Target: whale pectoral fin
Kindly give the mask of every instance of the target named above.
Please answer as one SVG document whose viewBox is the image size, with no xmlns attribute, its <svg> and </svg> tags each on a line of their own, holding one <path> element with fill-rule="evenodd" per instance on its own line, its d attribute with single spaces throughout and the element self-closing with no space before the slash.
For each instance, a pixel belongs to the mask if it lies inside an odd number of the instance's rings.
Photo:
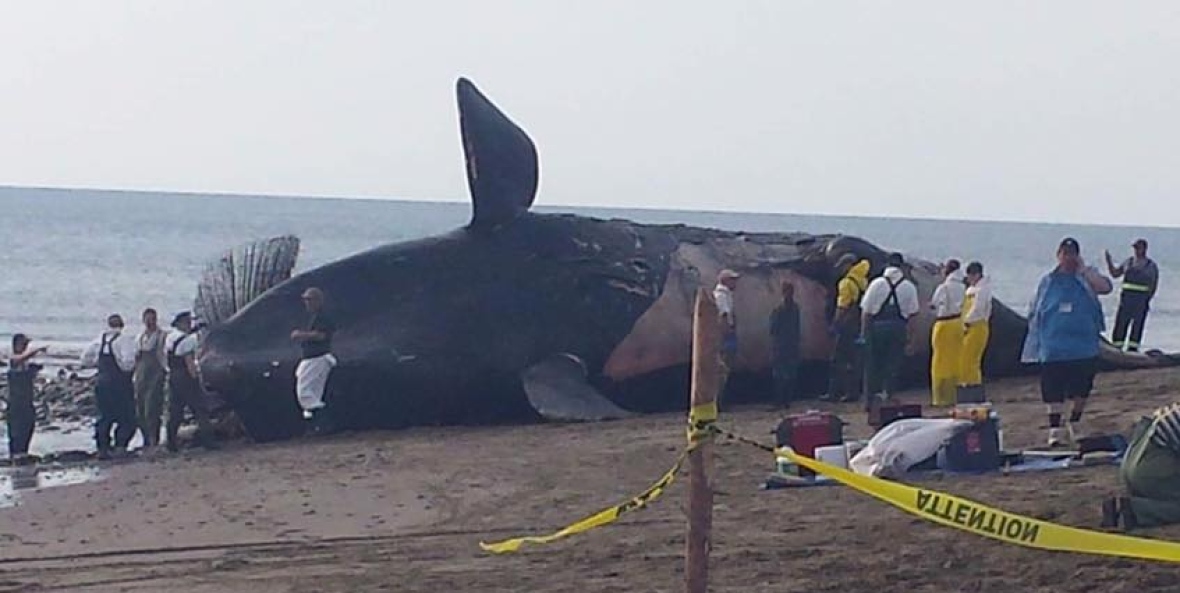
<svg viewBox="0 0 1180 593">
<path fill-rule="evenodd" d="M 557 421 L 597 421 L 623 418 L 632 415 L 617 406 L 589 384 L 585 367 L 577 357 L 560 353 L 530 367 L 521 373 L 524 390 L 532 407 L 544 418 Z"/>
<path fill-rule="evenodd" d="M 1151 350 L 1144 352 L 1124 352 L 1105 340 L 1101 343 L 1100 358 L 1101 362 L 1110 369 L 1162 368 L 1180 366 L 1180 353 L 1167 353 L 1157 350 Z"/>
</svg>

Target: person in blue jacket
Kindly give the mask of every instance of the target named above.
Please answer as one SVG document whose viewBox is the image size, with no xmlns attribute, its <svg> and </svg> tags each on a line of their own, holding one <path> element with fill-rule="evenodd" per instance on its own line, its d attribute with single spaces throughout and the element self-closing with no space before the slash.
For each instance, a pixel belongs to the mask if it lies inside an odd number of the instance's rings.
<svg viewBox="0 0 1180 593">
<path fill-rule="evenodd" d="M 1073 403 L 1066 428 L 1071 441 L 1082 434 L 1081 423 L 1087 398 L 1092 390 L 1105 323 L 1103 311 L 1098 296 L 1108 294 L 1113 290 L 1113 282 L 1096 268 L 1085 264 L 1077 240 L 1067 237 L 1060 243 L 1057 253 L 1058 266 L 1041 279 L 1029 310 L 1028 330 L 1022 354 L 1022 362 L 1041 364 L 1041 394 L 1048 411 L 1049 427 L 1048 445 L 1053 446 L 1062 445 L 1062 414 L 1065 400 Z"/>
</svg>

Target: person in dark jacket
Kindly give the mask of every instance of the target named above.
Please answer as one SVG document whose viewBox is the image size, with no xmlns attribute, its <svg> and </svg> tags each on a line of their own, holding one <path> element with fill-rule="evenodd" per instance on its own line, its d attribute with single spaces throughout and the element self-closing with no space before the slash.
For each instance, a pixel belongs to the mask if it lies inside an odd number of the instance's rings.
<svg viewBox="0 0 1180 593">
<path fill-rule="evenodd" d="M 337 328 L 333 318 L 324 309 L 325 295 L 319 288 L 311 287 L 304 291 L 301 297 L 308 315 L 306 325 L 302 328 L 293 329 L 291 339 L 300 345 L 301 359 L 296 368 L 296 396 L 305 418 L 310 421 L 312 430 L 319 433 L 333 432 L 335 428 L 325 395 L 330 374 L 338 362 L 331 349 L 332 338 Z"/>
<path fill-rule="evenodd" d="M 772 371 L 776 400 L 784 407 L 789 407 L 790 403 L 796 396 L 801 343 L 801 325 L 799 308 L 794 299 L 794 286 L 788 282 L 782 282 L 783 302 L 772 312 L 770 320 Z"/>
<path fill-rule="evenodd" d="M 47 351 L 47 347 L 31 348 L 29 340 L 24 334 L 19 333 L 12 336 L 12 353 L 8 362 L 8 398 L 6 416 L 10 460 L 15 461 L 27 456 L 32 437 L 35 431 L 36 415 L 34 403 L 34 379 L 41 366 L 29 362 L 32 358 Z"/>
<path fill-rule="evenodd" d="M 1150 303 L 1158 287 L 1159 270 L 1156 264 L 1147 254 L 1148 244 L 1145 239 L 1138 239 L 1133 243 L 1134 255 L 1116 267 L 1109 252 L 1104 253 L 1111 278 L 1123 278 L 1120 297 L 1112 339 L 1116 347 L 1132 352 L 1137 352 L 1140 348 L 1146 320 L 1150 307 Z"/>
</svg>

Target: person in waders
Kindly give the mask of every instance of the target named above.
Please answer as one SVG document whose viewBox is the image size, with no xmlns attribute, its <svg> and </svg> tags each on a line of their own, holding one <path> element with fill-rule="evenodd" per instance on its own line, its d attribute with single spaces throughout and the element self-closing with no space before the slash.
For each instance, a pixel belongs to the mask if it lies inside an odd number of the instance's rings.
<svg viewBox="0 0 1180 593">
<path fill-rule="evenodd" d="M 124 323 L 120 315 L 115 314 L 108 317 L 108 329 L 86 348 L 81 358 L 82 365 L 97 367 L 97 376 L 95 388 L 95 397 L 99 416 L 95 424 L 95 436 L 99 459 L 109 459 L 113 454 L 120 455 L 126 452 L 127 447 L 137 430 L 137 425 L 132 375 L 135 365 L 137 347 L 135 339 L 123 333 Z M 114 440 L 112 444 L 111 433 L 114 428 Z"/>
<path fill-rule="evenodd" d="M 1102 528 L 1121 528 L 1128 531 L 1141 527 L 1153 527 L 1180 523 L 1180 402 L 1157 409 L 1150 417 L 1141 418 L 1134 427 L 1130 443 L 1120 467 L 1120 479 L 1127 492 L 1127 496 L 1106 498 L 1102 506 Z"/>
<path fill-rule="evenodd" d="M 982 365 L 990 334 L 990 321 L 993 297 L 988 279 L 984 276 L 982 263 L 978 262 L 970 262 L 966 268 L 969 287 L 966 291 L 962 314 L 963 336 L 960 362 L 958 391 L 966 402 L 981 402 L 986 401 L 983 385 Z"/>
<path fill-rule="evenodd" d="M 1147 255 L 1148 245 L 1146 239 L 1138 239 L 1133 243 L 1134 255 L 1126 260 L 1120 265 L 1115 266 L 1109 252 L 1105 252 L 1105 259 L 1111 278 L 1122 278 L 1119 304 L 1112 336 L 1112 341 L 1116 347 L 1133 353 L 1140 349 L 1143 333 L 1151 302 L 1157 290 L 1159 274 L 1157 264 Z"/>
<path fill-rule="evenodd" d="M 34 405 L 34 379 L 41 367 L 30 362 L 33 357 L 46 352 L 47 347 L 31 348 L 28 338 L 23 334 L 18 334 L 12 336 L 12 353 L 8 363 L 8 398 L 6 416 L 9 457 L 10 461 L 17 462 L 27 457 L 36 422 L 36 411 Z"/>
<path fill-rule="evenodd" d="M 822 401 L 835 399 L 841 402 L 860 401 L 863 390 L 864 377 L 862 349 L 857 343 L 860 332 L 861 309 L 860 302 L 867 286 L 871 263 L 866 259 L 857 260 L 855 255 L 847 254 L 837 263 L 837 268 L 847 270 L 838 282 L 834 316 L 828 331 L 835 343 L 829 375 L 828 393 L 821 397 Z"/>
<path fill-rule="evenodd" d="M 183 312 L 176 315 L 171 324 L 175 331 L 169 333 L 165 341 L 169 395 L 166 429 L 167 448 L 171 453 L 179 450 L 178 432 L 183 421 L 186 409 L 191 411 L 198 425 L 197 442 L 206 449 L 216 449 L 208 409 L 199 380 L 196 358 L 198 343 L 197 336 L 193 329 L 191 312 Z"/>
<path fill-rule="evenodd" d="M 868 347 L 867 374 L 867 391 L 881 401 L 888 400 L 897 384 L 908 347 L 909 321 L 919 312 L 920 306 L 917 290 L 913 282 L 906 278 L 903 270 L 904 260 L 900 254 L 894 253 L 889 256 L 887 266 L 880 277 L 876 278 L 869 284 L 861 303 L 862 314 L 861 337 L 859 342 Z"/>
<path fill-rule="evenodd" d="M 776 401 L 783 408 L 788 408 L 797 395 L 801 352 L 801 325 L 800 310 L 794 299 L 794 285 L 785 281 L 781 284 L 782 303 L 773 310 L 770 319 L 770 330 L 772 362 L 772 376 Z"/>
<path fill-rule="evenodd" d="M 325 400 L 325 392 L 330 373 L 337 361 L 331 350 L 331 341 L 336 329 L 334 321 L 324 310 L 324 294 L 320 289 L 312 287 L 305 290 L 301 297 L 308 315 L 308 319 L 305 328 L 292 330 L 291 339 L 299 344 L 301 349 L 301 359 L 296 369 L 296 395 L 305 419 L 309 420 L 314 433 L 328 433 L 335 430 Z"/>
<path fill-rule="evenodd" d="M 932 405 L 936 407 L 948 407 L 956 404 L 960 361 L 964 334 L 960 316 L 966 288 L 964 283 L 965 277 L 959 259 L 950 259 L 943 266 L 944 281 L 934 290 L 930 305 L 936 317 L 931 332 L 931 395 Z"/>
<path fill-rule="evenodd" d="M 144 311 L 142 317 L 144 328 L 137 339 L 136 364 L 133 377 L 136 403 L 137 417 L 145 447 L 152 447 L 160 444 L 160 433 L 164 402 L 166 356 L 164 350 L 165 333 L 158 325 L 157 311 L 150 308 Z"/>
</svg>

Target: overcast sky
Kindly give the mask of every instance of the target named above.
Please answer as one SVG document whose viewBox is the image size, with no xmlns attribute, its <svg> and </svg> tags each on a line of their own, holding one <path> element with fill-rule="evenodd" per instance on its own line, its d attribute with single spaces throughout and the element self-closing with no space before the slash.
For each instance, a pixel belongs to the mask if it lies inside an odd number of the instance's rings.
<svg viewBox="0 0 1180 593">
<path fill-rule="evenodd" d="M 466 200 L 454 94 L 456 76 L 468 76 L 534 137 L 541 154 L 541 204 L 1180 225 L 1180 5 L 1169 1 L 1121 3 L 1077 1 L 899 2 L 635 0 L 557 1 L 133 1 L 0 3 L 0 131 L 0 184 L 438 200 Z"/>
</svg>

